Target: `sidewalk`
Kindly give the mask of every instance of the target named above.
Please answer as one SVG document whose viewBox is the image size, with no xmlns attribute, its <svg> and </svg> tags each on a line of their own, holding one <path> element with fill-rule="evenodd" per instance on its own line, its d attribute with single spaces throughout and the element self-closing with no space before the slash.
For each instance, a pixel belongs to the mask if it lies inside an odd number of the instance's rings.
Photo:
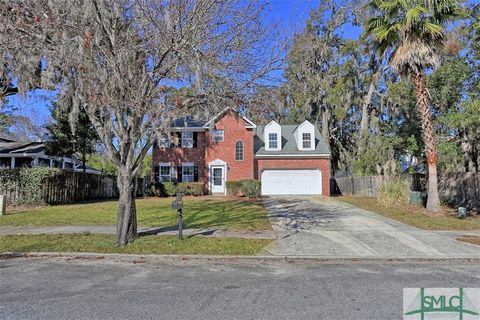
<svg viewBox="0 0 480 320">
<path fill-rule="evenodd" d="M 5 235 L 23 235 L 46 234 L 80 234 L 84 233 L 97 234 L 115 234 L 116 230 L 116 226 L 0 226 L 0 236 Z M 276 240 L 277 238 L 275 234 L 272 230 L 250 231 L 238 231 L 209 228 L 207 229 L 184 229 L 182 233 L 186 236 L 195 236 L 195 235 L 211 237 L 227 237 L 238 238 L 261 239 L 269 239 Z M 138 228 L 138 234 L 157 235 L 177 235 L 179 231 L 175 228 L 153 228 Z"/>
</svg>

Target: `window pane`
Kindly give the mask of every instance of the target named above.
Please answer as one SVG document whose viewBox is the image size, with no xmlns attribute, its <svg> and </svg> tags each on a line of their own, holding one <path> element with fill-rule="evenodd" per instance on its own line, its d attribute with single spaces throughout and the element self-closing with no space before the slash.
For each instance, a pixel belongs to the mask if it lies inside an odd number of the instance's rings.
<svg viewBox="0 0 480 320">
<path fill-rule="evenodd" d="M 170 182 L 171 180 L 171 167 L 169 166 L 160 166 L 160 181 L 163 182 Z"/>
<path fill-rule="evenodd" d="M 222 130 L 213 130 L 213 141 L 215 142 L 219 142 L 224 141 L 224 131 Z"/>
<path fill-rule="evenodd" d="M 193 182 L 194 180 L 194 167 L 192 166 L 182 166 L 182 182 Z"/>
<path fill-rule="evenodd" d="M 237 141 L 239 142 L 236 142 L 235 154 L 236 160 L 242 160 L 244 159 L 243 150 L 243 142 L 241 141 Z"/>
<path fill-rule="evenodd" d="M 311 149 L 311 134 L 309 133 L 303 133 L 302 136 L 302 142 L 303 148 L 309 149 L 310 147 Z"/>
<path fill-rule="evenodd" d="M 213 185 L 218 186 L 222 186 L 222 169 L 220 168 L 214 168 L 213 171 Z"/>
<path fill-rule="evenodd" d="M 269 148 L 274 149 L 276 149 L 278 147 L 277 140 L 277 134 L 275 133 L 269 133 Z"/>
<path fill-rule="evenodd" d="M 164 148 L 169 148 L 170 146 L 170 139 L 168 137 L 164 136 L 162 136 L 159 142 L 159 147 Z"/>
<path fill-rule="evenodd" d="M 193 132 L 182 132 L 181 144 L 182 148 L 192 148 L 193 146 Z"/>
</svg>

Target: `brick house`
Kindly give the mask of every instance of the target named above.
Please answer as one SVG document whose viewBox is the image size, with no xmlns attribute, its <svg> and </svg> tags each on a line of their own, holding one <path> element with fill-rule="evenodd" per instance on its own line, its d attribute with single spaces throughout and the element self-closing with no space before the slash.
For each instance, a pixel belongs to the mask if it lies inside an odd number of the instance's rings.
<svg viewBox="0 0 480 320">
<path fill-rule="evenodd" d="M 163 138 L 153 146 L 153 168 L 155 182 L 164 181 L 203 182 L 209 194 L 226 194 L 226 181 L 232 181 L 248 179 L 259 179 L 262 184 L 262 195 L 319 194 L 329 196 L 330 162 L 330 150 L 315 126 L 307 121 L 297 125 L 281 125 L 273 120 L 265 126 L 258 126 L 229 107 L 212 118 L 202 121 L 188 117 L 175 120 L 172 124 L 171 136 Z"/>
</svg>

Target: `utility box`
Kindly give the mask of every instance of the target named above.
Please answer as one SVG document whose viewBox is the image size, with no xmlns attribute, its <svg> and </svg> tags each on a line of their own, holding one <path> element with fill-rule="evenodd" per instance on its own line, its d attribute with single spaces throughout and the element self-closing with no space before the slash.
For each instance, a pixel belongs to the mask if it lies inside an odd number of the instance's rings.
<svg viewBox="0 0 480 320">
<path fill-rule="evenodd" d="M 423 205 L 423 201 L 421 192 L 415 191 L 411 191 L 409 197 L 409 202 L 410 204 L 419 205 Z"/>
<path fill-rule="evenodd" d="M 7 202 L 6 199 L 6 195 L 0 195 L 0 215 L 5 215 L 7 214 L 6 207 Z"/>
</svg>

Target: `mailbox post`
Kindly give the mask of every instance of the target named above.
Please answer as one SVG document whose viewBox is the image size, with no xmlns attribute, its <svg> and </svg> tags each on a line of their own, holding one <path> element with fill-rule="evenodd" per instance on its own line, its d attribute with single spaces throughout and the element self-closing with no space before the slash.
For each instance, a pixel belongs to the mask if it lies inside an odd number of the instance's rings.
<svg viewBox="0 0 480 320">
<path fill-rule="evenodd" d="M 181 240 L 183 240 L 183 211 L 182 213 L 183 207 L 183 201 L 181 192 L 176 194 L 176 199 L 172 204 L 172 209 L 177 210 L 178 220 L 178 232 L 179 230 L 178 238 Z"/>
</svg>

